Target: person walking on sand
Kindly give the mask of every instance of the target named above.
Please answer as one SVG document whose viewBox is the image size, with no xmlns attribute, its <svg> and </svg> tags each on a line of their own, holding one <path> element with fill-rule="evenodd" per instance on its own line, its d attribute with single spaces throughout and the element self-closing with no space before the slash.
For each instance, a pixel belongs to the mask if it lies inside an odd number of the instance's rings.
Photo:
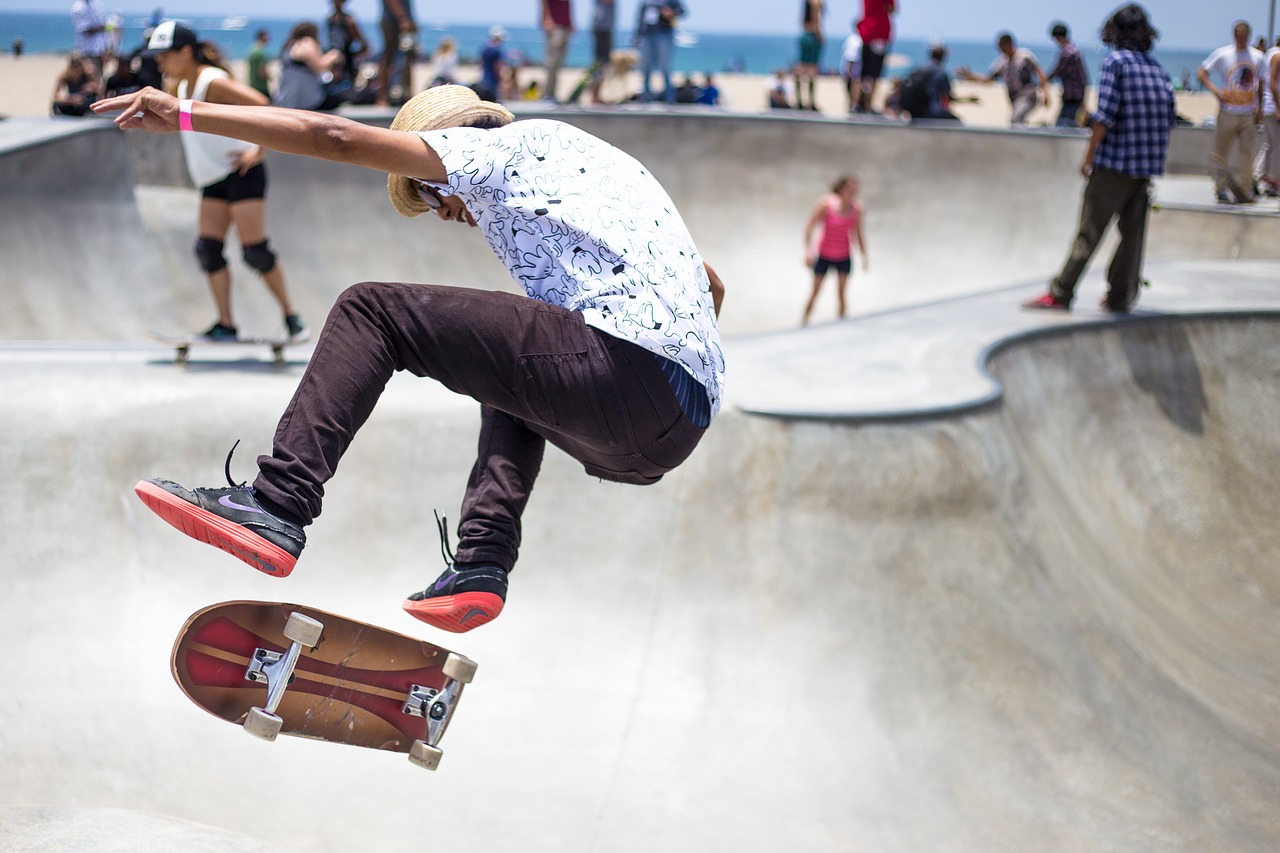
<svg viewBox="0 0 1280 853">
<path fill-rule="evenodd" d="M 1110 221 L 1115 218 L 1120 239 L 1107 272 L 1108 292 L 1101 307 L 1115 313 L 1128 313 L 1138 296 L 1149 205 L 1151 178 L 1164 173 L 1170 133 L 1177 117 L 1174 90 L 1168 74 L 1149 51 L 1158 35 L 1142 7 L 1132 3 L 1118 9 L 1100 30 L 1100 40 L 1113 49 L 1103 60 L 1099 75 L 1097 112 L 1090 117 L 1091 137 L 1079 171 L 1087 180 L 1082 201 L 1079 228 L 1066 263 L 1045 294 L 1022 305 L 1025 309 L 1069 311 L 1078 282 Z"/>
<path fill-rule="evenodd" d="M 675 32 L 678 20 L 687 13 L 681 0 L 642 0 L 639 7 L 635 34 L 641 54 L 642 91 L 640 100 L 647 103 L 655 100 L 651 86 L 652 74 L 656 71 L 662 75 L 664 87 L 662 98 L 667 104 L 675 104 L 675 88 L 672 82 L 671 71 Z"/>
<path fill-rule="evenodd" d="M 863 15 L 856 23 L 855 27 L 862 41 L 860 78 L 854 111 L 860 113 L 874 112 L 875 87 L 883 72 L 885 61 L 893 39 L 893 17 L 898 11 L 897 0 L 863 0 Z"/>
<path fill-rule="evenodd" d="M 481 403 L 478 455 L 464 496 L 457 552 L 452 554 L 441 522 L 446 571 L 402 605 L 412 616 L 446 631 L 469 631 L 501 613 L 521 540 L 521 517 L 539 472 L 547 441 L 567 452 L 594 478 L 637 485 L 654 484 L 694 452 L 721 404 L 725 367 L 716 323 L 724 286 L 703 259 L 670 197 L 645 166 L 621 150 L 567 123 L 543 119 L 514 122 L 510 112 L 463 86 L 429 88 L 406 103 L 387 130 L 322 113 L 181 101 L 155 89 L 99 103 L 97 112 L 119 111 L 118 126 L 158 132 L 206 131 L 294 154 L 345 162 L 387 172 L 390 203 L 403 216 L 433 213 L 440 221 L 478 229 L 526 295 L 434 285 L 365 282 L 340 295 L 294 396 L 279 423 L 271 455 L 259 457 L 255 483 L 189 490 L 165 479 L 141 480 L 135 489 L 148 506 L 180 530 L 276 577 L 289 574 L 307 541 L 303 529 L 319 515 L 326 485 L 393 374 L 402 370 L 430 378 Z M 600 531 L 622 542 L 628 520 L 614 517 Z M 383 500 L 404 502 L 406 495 L 389 493 Z"/>
<path fill-rule="evenodd" d="M 1065 24 L 1058 22 L 1052 26 L 1050 34 L 1059 47 L 1059 54 L 1053 69 L 1046 75 L 1049 80 L 1059 79 L 1062 87 L 1061 106 L 1055 127 L 1079 127 L 1079 115 L 1083 107 L 1088 85 L 1088 76 L 1080 50 L 1070 39 L 1069 30 Z"/>
<path fill-rule="evenodd" d="M 822 26 L 825 13 L 825 0 L 803 0 L 802 11 L 802 32 L 799 43 L 799 59 L 795 67 L 795 79 L 797 103 L 797 109 L 809 109 L 817 112 L 815 91 L 817 79 L 821 72 L 821 57 L 824 43 Z M 808 89 L 809 103 L 807 107 L 803 104 L 805 88 Z"/>
<path fill-rule="evenodd" d="M 194 249 L 198 261 L 207 278 L 217 311 L 217 319 L 202 335 L 211 340 L 234 340 L 239 336 L 232 309 L 231 279 L 224 251 L 228 230 L 235 225 L 245 263 L 260 274 L 282 310 L 287 337 L 298 342 L 310 335 L 307 326 L 292 304 L 283 273 L 266 234 L 265 205 L 267 177 L 262 146 L 200 133 L 182 134 L 184 154 L 193 184 L 201 190 L 197 239 Z M 171 20 L 158 25 L 150 38 L 147 51 L 156 57 L 163 76 L 176 83 L 179 99 L 232 105 L 265 106 L 269 100 L 257 90 L 233 80 L 210 45 L 200 41 L 193 31 Z"/>
<path fill-rule="evenodd" d="M 1014 127 L 1025 125 L 1028 114 L 1048 98 L 1048 80 L 1043 70 L 1031 52 L 1017 47 L 1012 33 L 1004 32 L 998 35 L 997 42 L 998 55 L 986 75 L 976 74 L 966 67 L 957 68 L 956 76 L 966 81 L 990 83 L 997 79 L 1003 79 L 1012 108 L 1010 125 Z"/>
<path fill-rule="evenodd" d="M 545 39 L 545 59 L 544 98 L 551 103 L 558 103 L 559 75 L 564 63 L 568 47 L 573 31 L 571 0 L 540 0 L 540 20 Z"/>
<path fill-rule="evenodd" d="M 1210 172 L 1214 180 L 1216 197 L 1219 203 L 1251 203 L 1255 201 L 1253 170 L 1258 148 L 1257 129 L 1262 123 L 1263 106 L 1262 85 L 1271 78 L 1263 54 L 1249 45 L 1251 27 L 1246 21 L 1237 21 L 1233 28 L 1234 43 L 1215 50 L 1202 64 L 1197 72 L 1198 80 L 1219 102 L 1213 148 L 1210 157 Z M 1229 163 L 1233 147 L 1237 155 L 1236 172 L 1232 175 Z"/>
<path fill-rule="evenodd" d="M 839 178 L 815 208 L 806 225 L 804 234 L 805 264 L 813 271 L 812 290 L 802 317 L 802 325 L 807 325 L 828 270 L 836 270 L 837 280 L 838 315 L 842 319 L 846 314 L 846 285 L 852 270 L 852 246 L 856 245 L 861 254 L 864 270 L 868 269 L 867 251 L 861 225 L 863 208 L 857 198 L 858 186 L 856 178 L 846 175 Z M 820 226 L 821 231 L 815 242 L 814 233 Z"/>
</svg>

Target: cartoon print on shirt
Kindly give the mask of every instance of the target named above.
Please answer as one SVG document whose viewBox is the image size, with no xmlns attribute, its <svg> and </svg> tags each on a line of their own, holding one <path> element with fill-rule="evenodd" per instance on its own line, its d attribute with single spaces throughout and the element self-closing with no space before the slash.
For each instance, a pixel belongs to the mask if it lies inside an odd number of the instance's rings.
<svg viewBox="0 0 1280 853">
<path fill-rule="evenodd" d="M 707 391 L 714 411 L 719 408 L 723 366 L 706 273 L 692 239 L 664 190 L 634 158 L 568 124 L 536 118 L 489 130 L 466 128 L 421 133 L 443 159 L 452 186 L 481 226 L 486 241 L 530 297 L 580 312 L 588 324 L 681 364 Z M 470 165 L 496 161 L 500 166 L 486 170 Z"/>
</svg>

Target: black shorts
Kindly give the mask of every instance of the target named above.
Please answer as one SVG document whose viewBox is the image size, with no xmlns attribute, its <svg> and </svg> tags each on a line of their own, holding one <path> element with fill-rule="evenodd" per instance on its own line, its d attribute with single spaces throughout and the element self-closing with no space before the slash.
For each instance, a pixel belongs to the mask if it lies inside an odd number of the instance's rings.
<svg viewBox="0 0 1280 853">
<path fill-rule="evenodd" d="M 258 164 L 242 175 L 237 171 L 220 181 L 205 187 L 202 192 L 202 198 L 222 200 L 229 204 L 250 200 L 264 200 L 266 191 L 267 179 L 264 164 Z"/>
<path fill-rule="evenodd" d="M 862 51 L 861 78 L 877 80 L 881 77 L 885 60 L 885 53 L 876 51 L 870 45 L 864 44 Z"/>
<path fill-rule="evenodd" d="M 841 260 L 830 260 L 819 256 L 814 265 L 813 270 L 814 274 L 824 276 L 828 271 L 833 269 L 839 274 L 848 275 L 852 269 L 852 259 L 848 258 Z"/>
</svg>

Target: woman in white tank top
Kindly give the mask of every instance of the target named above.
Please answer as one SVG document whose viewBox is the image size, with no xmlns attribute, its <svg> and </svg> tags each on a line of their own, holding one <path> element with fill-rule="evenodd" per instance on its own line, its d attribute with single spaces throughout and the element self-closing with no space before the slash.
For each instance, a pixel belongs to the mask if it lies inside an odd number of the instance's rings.
<svg viewBox="0 0 1280 853">
<path fill-rule="evenodd" d="M 284 314 L 289 339 L 303 340 L 309 332 L 291 302 L 281 267 L 269 246 L 265 229 L 265 201 L 266 177 L 262 147 L 216 135 L 192 132 L 180 134 L 191 180 L 202 191 L 195 254 L 208 279 L 218 313 L 217 321 L 203 335 L 215 340 L 234 339 L 238 334 L 232 311 L 231 282 L 223 245 L 231 226 L 235 226 L 245 263 L 260 273 Z M 199 41 L 192 31 L 170 20 L 157 27 L 148 45 L 166 79 L 176 83 L 178 98 L 215 103 L 264 106 L 270 104 L 265 95 L 231 78 L 213 45 Z"/>
</svg>

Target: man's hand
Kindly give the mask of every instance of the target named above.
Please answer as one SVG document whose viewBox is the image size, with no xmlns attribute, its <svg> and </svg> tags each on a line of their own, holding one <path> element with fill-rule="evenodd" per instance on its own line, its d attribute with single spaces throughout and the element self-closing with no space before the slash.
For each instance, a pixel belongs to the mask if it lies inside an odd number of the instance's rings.
<svg viewBox="0 0 1280 853">
<path fill-rule="evenodd" d="M 91 105 L 91 109 L 98 114 L 120 111 L 120 115 L 113 122 L 124 129 L 134 129 L 157 133 L 168 133 L 179 131 L 179 102 L 177 98 L 150 86 L 138 92 L 98 101 Z"/>
</svg>

